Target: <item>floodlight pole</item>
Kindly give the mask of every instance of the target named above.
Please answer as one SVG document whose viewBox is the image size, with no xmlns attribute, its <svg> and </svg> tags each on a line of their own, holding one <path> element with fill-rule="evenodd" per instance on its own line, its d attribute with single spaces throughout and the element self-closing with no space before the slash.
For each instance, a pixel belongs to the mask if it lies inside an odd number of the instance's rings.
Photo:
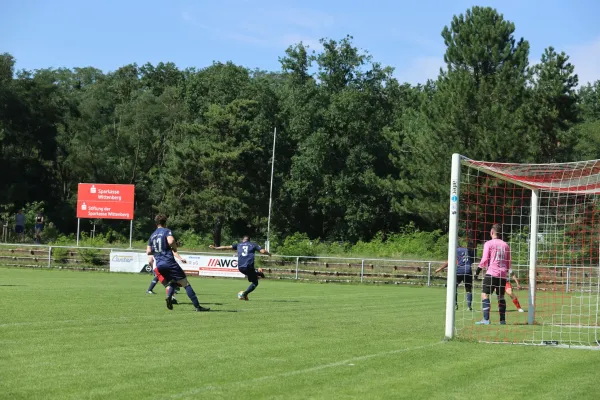
<svg viewBox="0 0 600 400">
<path fill-rule="evenodd" d="M 275 155 L 276 133 L 276 126 L 274 129 L 273 141 L 272 162 L 271 178 L 270 187 L 269 209 L 268 216 L 268 228 L 267 233 L 266 250 L 270 252 L 270 222 L 271 218 L 272 198 L 273 185 L 274 175 L 274 167 Z"/>
<path fill-rule="evenodd" d="M 458 232 L 458 225 L 460 185 L 460 155 L 456 153 L 452 155 L 451 177 L 450 198 L 449 229 L 448 252 L 447 283 L 446 314 L 445 339 L 450 339 L 454 338 L 456 282 L 457 258 Z"/>
<path fill-rule="evenodd" d="M 532 190 L 531 205 L 530 235 L 529 248 L 529 273 L 528 306 L 528 324 L 533 326 L 535 319 L 535 305 L 536 283 L 537 250 L 538 234 L 538 219 L 539 197 L 539 190 L 537 189 Z"/>
<path fill-rule="evenodd" d="M 77 221 L 77 233 L 76 246 L 79 247 L 80 230 L 80 218 L 78 218 Z"/>
<path fill-rule="evenodd" d="M 130 231 L 129 240 L 130 244 L 129 249 L 132 249 L 132 239 L 133 223 L 133 219 L 131 219 L 130 222 Z"/>
</svg>

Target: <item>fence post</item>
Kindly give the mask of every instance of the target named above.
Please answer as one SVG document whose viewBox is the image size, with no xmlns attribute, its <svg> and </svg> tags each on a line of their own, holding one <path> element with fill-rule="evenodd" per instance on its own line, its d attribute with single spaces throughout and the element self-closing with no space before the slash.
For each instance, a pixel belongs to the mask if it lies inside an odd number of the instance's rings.
<svg viewBox="0 0 600 400">
<path fill-rule="evenodd" d="M 361 283 L 363 283 L 364 271 L 364 260 L 361 260 L 361 280 L 360 278 Z"/>
<path fill-rule="evenodd" d="M 298 280 L 298 276 L 299 262 L 299 257 L 296 257 L 296 274 L 295 279 Z"/>
<path fill-rule="evenodd" d="M 427 286 L 430 287 L 431 283 L 431 262 L 429 262 L 428 265 L 428 273 L 427 282 Z"/>
<path fill-rule="evenodd" d="M 570 267 L 567 267 L 566 285 L 566 293 L 570 292 L 569 291 L 570 281 Z"/>
</svg>

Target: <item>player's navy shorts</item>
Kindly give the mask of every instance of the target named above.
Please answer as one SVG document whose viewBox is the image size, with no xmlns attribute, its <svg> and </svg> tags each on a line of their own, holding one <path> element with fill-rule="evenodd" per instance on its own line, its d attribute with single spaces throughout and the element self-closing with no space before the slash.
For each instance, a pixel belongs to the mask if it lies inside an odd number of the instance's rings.
<svg viewBox="0 0 600 400">
<path fill-rule="evenodd" d="M 505 292 L 506 282 L 506 278 L 494 277 L 490 275 L 485 275 L 482 286 L 482 292 L 489 295 L 495 292 L 499 296 L 504 296 Z"/>
<path fill-rule="evenodd" d="M 466 274 L 457 274 L 456 285 L 460 285 L 463 281 L 465 285 L 465 290 L 466 288 L 468 292 L 472 289 L 472 285 L 473 279 L 472 273 L 468 273 Z"/>
<path fill-rule="evenodd" d="M 163 278 L 164 282 L 169 282 L 174 281 L 178 282 L 186 279 L 186 275 L 182 268 L 177 264 L 171 264 L 164 266 L 158 266 L 158 272 Z"/>
<path fill-rule="evenodd" d="M 248 282 L 257 283 L 258 279 L 255 268 L 254 269 L 254 264 L 249 264 L 245 267 L 238 267 L 238 270 L 247 277 Z"/>
<path fill-rule="evenodd" d="M 23 233 L 24 231 L 24 226 L 20 225 L 16 225 L 15 228 L 15 232 L 18 233 Z"/>
</svg>

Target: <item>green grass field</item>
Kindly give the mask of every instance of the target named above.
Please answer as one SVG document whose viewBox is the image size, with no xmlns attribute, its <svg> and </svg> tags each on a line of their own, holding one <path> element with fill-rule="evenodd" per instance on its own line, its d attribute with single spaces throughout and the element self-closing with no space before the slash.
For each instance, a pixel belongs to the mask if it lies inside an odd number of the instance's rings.
<svg viewBox="0 0 600 400">
<path fill-rule="evenodd" d="M 168 312 L 159 285 L 154 296 L 144 294 L 151 277 L 147 275 L 0 268 L 0 398 L 13 399 L 213 399 L 405 399 L 600 399 L 600 388 L 596 380 L 600 357 L 596 351 L 513 345 L 493 345 L 457 341 L 443 342 L 445 290 L 420 287 L 324 284 L 263 280 L 248 302 L 237 301 L 236 293 L 247 285 L 239 279 L 190 279 L 202 303 L 215 311 L 197 314 L 183 292 L 178 297 L 183 304 Z"/>
</svg>

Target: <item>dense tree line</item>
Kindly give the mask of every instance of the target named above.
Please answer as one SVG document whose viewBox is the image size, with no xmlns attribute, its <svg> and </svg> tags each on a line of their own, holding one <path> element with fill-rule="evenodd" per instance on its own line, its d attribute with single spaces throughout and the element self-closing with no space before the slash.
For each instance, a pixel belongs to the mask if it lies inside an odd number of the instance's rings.
<svg viewBox="0 0 600 400">
<path fill-rule="evenodd" d="M 278 129 L 272 227 L 280 237 L 299 231 L 313 238 L 352 241 L 392 233 L 411 222 L 421 229 L 446 228 L 450 155 L 455 151 L 474 159 L 511 162 L 553 162 L 597 158 L 600 147 L 600 82 L 580 86 L 568 56 L 548 46 L 537 65 L 529 65 L 529 42 L 514 37 L 515 26 L 492 8 L 472 7 L 443 29 L 446 65 L 435 80 L 415 86 L 397 81 L 391 67 L 383 66 L 353 45 L 351 36 L 339 40 L 323 39 L 317 53 L 301 43 L 288 48 L 280 58 L 281 70 L 276 72 L 253 70 L 231 63 L 216 63 L 203 69 L 180 69 L 172 63 L 128 65 L 108 74 L 92 67 L 15 71 L 15 59 L 9 54 L 0 55 L 0 161 L 2 166 L 0 204 L 13 209 L 34 201 L 43 201 L 47 216 L 64 232 L 75 231 L 75 195 L 79 182 L 136 184 L 136 231 L 145 236 L 152 226 L 151 215 L 162 210 L 170 215 L 172 227 L 209 233 L 219 216 L 227 232 L 236 235 L 246 232 L 264 237 L 267 223 L 273 129 Z M 128 224 L 105 221 L 112 229 L 126 231 Z"/>
</svg>

